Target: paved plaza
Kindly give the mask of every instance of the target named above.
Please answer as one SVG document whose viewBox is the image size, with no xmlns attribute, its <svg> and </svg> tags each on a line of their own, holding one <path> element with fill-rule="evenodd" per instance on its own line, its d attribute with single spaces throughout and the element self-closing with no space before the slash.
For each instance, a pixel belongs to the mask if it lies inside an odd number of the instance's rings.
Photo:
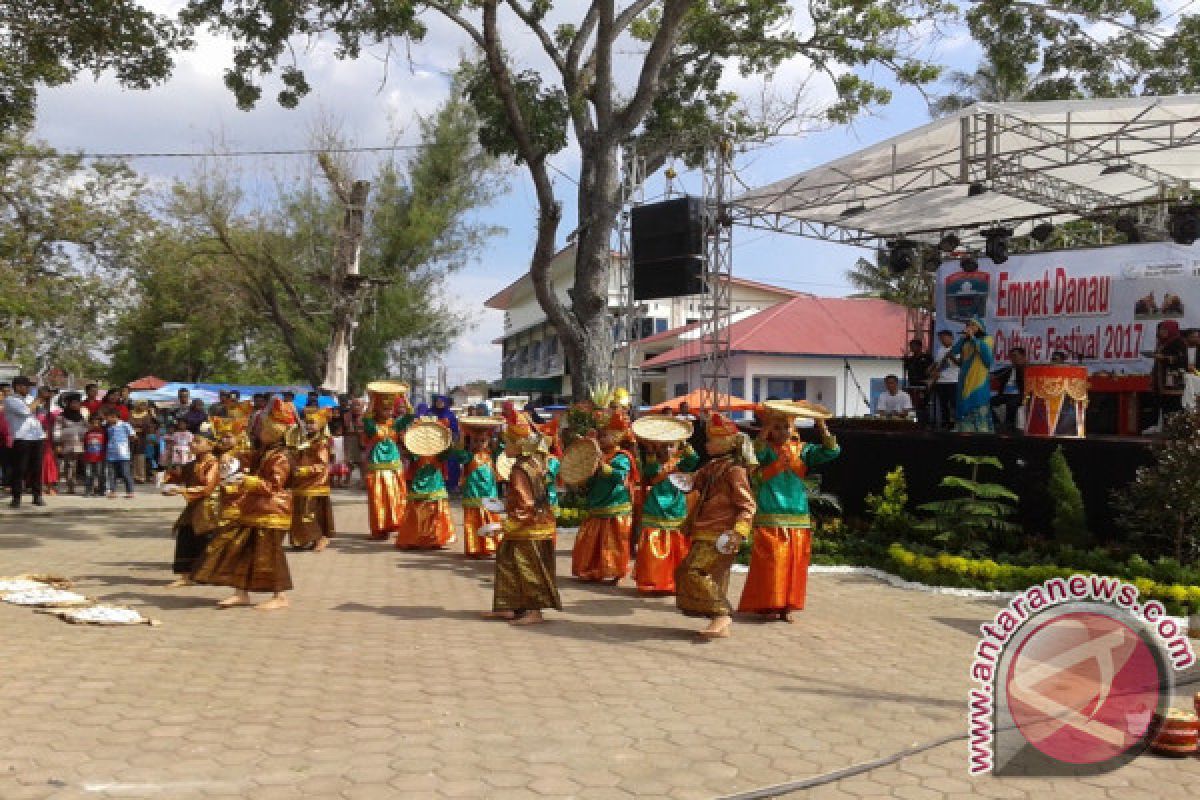
<svg viewBox="0 0 1200 800">
<path fill-rule="evenodd" d="M 146 495 L 133 502 L 50 498 L 50 514 L 0 511 L 0 576 L 34 571 L 65 574 L 88 596 L 135 607 L 163 625 L 114 628 L 75 626 L 10 605 L 0 606 L 0 800 L 31 798 L 280 798 L 715 798 L 806 782 L 794 797 L 839 798 L 1162 798 L 1194 796 L 1200 761 L 1144 757 L 1105 777 L 1071 780 L 967 778 L 964 738 L 968 664 L 979 624 L 995 614 L 994 604 L 900 590 L 860 576 L 813 575 L 808 608 L 794 625 L 739 620 L 731 639 L 702 645 L 692 634 L 699 623 L 677 614 L 670 598 L 642 599 L 631 588 L 581 585 L 569 578 L 570 536 L 560 537 L 558 566 L 565 610 L 546 625 L 520 629 L 477 617 L 490 603 L 492 564 L 465 561 L 459 551 L 405 554 L 367 538 L 362 495 L 342 492 L 335 501 L 340 538 L 325 552 L 288 555 L 296 585 L 289 611 L 215 610 L 212 603 L 227 592 L 214 586 L 169 591 L 170 524 L 178 502 Z M 899 755 L 872 769 L 849 769 Z"/>
</svg>

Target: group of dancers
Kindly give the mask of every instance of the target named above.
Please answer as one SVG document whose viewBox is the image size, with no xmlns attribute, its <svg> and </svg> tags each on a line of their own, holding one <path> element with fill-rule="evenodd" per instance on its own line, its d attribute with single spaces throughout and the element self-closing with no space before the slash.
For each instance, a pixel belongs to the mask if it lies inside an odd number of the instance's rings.
<svg viewBox="0 0 1200 800">
<path fill-rule="evenodd" d="M 710 620 L 698 634 L 708 640 L 730 636 L 734 608 L 728 597 L 729 572 L 745 539 L 751 538 L 750 570 L 737 610 L 788 620 L 805 605 L 812 527 L 804 478 L 809 467 L 837 458 L 839 446 L 823 422 L 823 409 L 803 402 L 769 401 L 758 408 L 759 433 L 755 440 L 722 414 L 711 414 L 704 426 L 703 453 L 691 447 L 692 424 L 673 418 L 644 418 L 634 425 L 620 404 L 592 403 L 574 409 L 567 427 L 558 419 L 539 425 L 526 413 L 507 407 L 501 417 L 461 417 L 462 438 L 456 441 L 444 420 L 415 416 L 402 383 L 379 382 L 369 385 L 370 409 L 365 425 L 369 538 L 394 541 L 396 549 L 443 549 L 457 540 L 443 474 L 451 462 L 462 467 L 463 556 L 495 559 L 494 604 L 484 615 L 524 626 L 543 622 L 543 609 L 562 609 L 556 575 L 557 512 L 560 479 L 583 500 L 583 518 L 572 551 L 572 576 L 582 581 L 615 584 L 631 574 L 639 593 L 674 596 L 681 612 Z M 292 584 L 283 543 L 320 552 L 335 534 L 328 487 L 332 449 L 325 410 L 308 409 L 301 419 L 291 404 L 275 397 L 255 423 L 256 442 L 247 437 L 248 413 L 214 421 L 212 439 L 197 437 L 194 461 L 169 476 L 167 491 L 188 501 L 176 524 L 175 585 L 216 584 L 235 589 L 218 607 L 251 605 L 250 592 L 272 593 L 257 609 L 284 609 Z M 819 442 L 805 444 L 797 435 L 797 417 L 815 418 Z"/>
</svg>

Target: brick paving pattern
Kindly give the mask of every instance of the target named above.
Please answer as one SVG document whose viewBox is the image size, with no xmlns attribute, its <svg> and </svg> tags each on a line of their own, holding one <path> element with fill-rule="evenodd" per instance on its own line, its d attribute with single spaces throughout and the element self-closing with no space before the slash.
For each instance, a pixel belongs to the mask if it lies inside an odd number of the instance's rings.
<svg viewBox="0 0 1200 800">
<path fill-rule="evenodd" d="M 731 639 L 703 645 L 691 635 L 698 622 L 676 614 L 671 599 L 641 599 L 630 589 L 580 585 L 569 578 L 569 535 L 559 540 L 559 571 L 565 610 L 546 625 L 521 629 L 477 618 L 490 605 L 491 563 L 465 561 L 458 551 L 407 554 L 365 539 L 366 513 L 355 496 L 342 494 L 336 507 L 340 536 L 326 553 L 289 555 L 297 590 L 288 611 L 213 610 L 220 587 L 168 590 L 171 516 L 157 498 L 143 497 L 124 513 L 96 514 L 106 503 L 51 499 L 74 513 L 41 515 L 0 512 L 0 575 L 50 571 L 70 575 L 89 596 L 133 606 L 164 623 L 158 628 L 75 627 L 12 605 L 0 608 L 0 798 L 235 798 L 248 800 L 454 798 L 713 798 L 814 778 L 965 731 L 966 671 L 978 627 L 996 608 L 980 601 L 900 591 L 859 576 L 813 576 L 808 606 L 795 625 L 739 621 Z M 863 773 L 822 783 L 795 795 L 819 798 L 1044 798 L 1166 798 L 1193 795 L 1200 761 L 1144 757 L 1108 776 L 1058 781 L 967 777 L 964 740 L 959 739 Z"/>
</svg>

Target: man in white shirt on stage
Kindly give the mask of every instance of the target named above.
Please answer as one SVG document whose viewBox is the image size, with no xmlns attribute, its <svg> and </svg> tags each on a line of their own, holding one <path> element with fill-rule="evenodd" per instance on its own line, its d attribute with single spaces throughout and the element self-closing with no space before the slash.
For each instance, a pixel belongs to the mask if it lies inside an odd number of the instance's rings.
<svg viewBox="0 0 1200 800">
<path fill-rule="evenodd" d="M 877 416 L 888 418 L 909 418 L 915 413 L 910 395 L 899 388 L 899 378 L 894 375 L 888 375 L 885 379 L 885 391 L 877 396 L 875 412 Z"/>
<path fill-rule="evenodd" d="M 959 373 L 959 362 L 951 352 L 954 341 L 954 334 L 949 330 L 944 329 L 937 332 L 938 341 L 934 349 L 934 370 L 936 377 L 933 389 L 935 402 L 935 420 L 942 428 L 949 429 L 953 427 L 956 419 L 957 388 Z"/>
</svg>

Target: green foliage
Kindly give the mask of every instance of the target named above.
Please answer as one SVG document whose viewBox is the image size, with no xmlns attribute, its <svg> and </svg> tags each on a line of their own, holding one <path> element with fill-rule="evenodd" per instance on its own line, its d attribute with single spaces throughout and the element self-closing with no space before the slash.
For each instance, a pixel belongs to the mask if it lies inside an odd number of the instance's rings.
<svg viewBox="0 0 1200 800">
<path fill-rule="evenodd" d="M 112 315 L 132 300 L 125 288 L 129 266 L 141 238 L 154 230 L 155 224 L 143 206 L 143 182 L 124 165 L 110 162 L 84 163 L 80 157 L 61 154 L 20 130 L 0 135 L 0 287 L 0 360 L 15 361 L 31 372 L 53 364 L 75 374 L 97 374 L 96 358 L 111 330 Z"/>
<path fill-rule="evenodd" d="M 556 523 L 559 528 L 578 528 L 586 518 L 586 510 L 579 508 L 559 507 L 556 511 Z"/>
<path fill-rule="evenodd" d="M 870 493 L 864 499 L 873 530 L 884 533 L 903 536 L 911 532 L 915 520 L 907 510 L 908 500 L 907 479 L 902 466 L 898 466 L 886 474 L 884 487 L 881 494 Z"/>
<path fill-rule="evenodd" d="M 527 123 L 531 141 L 537 153 L 547 155 L 559 152 L 567 146 L 569 117 L 567 97 L 562 89 L 545 87 L 542 76 L 531 69 L 513 75 L 512 82 L 522 115 Z M 506 122 L 502 99 L 495 89 L 492 76 L 486 64 L 481 62 L 466 71 L 463 92 L 480 118 L 479 141 L 485 150 L 495 156 L 511 156 L 517 164 L 523 163 L 525 159 Z"/>
<path fill-rule="evenodd" d="M 921 269 L 910 269 L 897 274 L 880 261 L 874 262 L 861 258 L 845 274 L 851 286 L 868 296 L 880 298 L 913 309 L 932 314 L 934 309 L 933 282 L 928 271 Z"/>
<path fill-rule="evenodd" d="M 1167 416 L 1162 435 L 1155 446 L 1155 463 L 1139 469 L 1133 482 L 1113 495 L 1117 524 L 1127 532 L 1133 541 L 1146 550 L 1166 549 L 1178 563 L 1194 563 L 1200 553 L 1200 473 L 1200 410 L 1180 412 Z"/>
<path fill-rule="evenodd" d="M 165 79 L 171 71 L 173 50 L 190 46 L 190 40 L 167 18 L 147 10 L 134 0 L 108 0 L 83 4 L 49 0 L 6 0 L 0 4 L 0 134 L 18 131 L 33 123 L 38 87 L 65 85 L 86 71 L 95 75 L 110 73 L 126 88 L 147 88 Z"/>
<path fill-rule="evenodd" d="M 1019 533 L 1020 527 L 1009 520 L 1015 513 L 1018 496 L 1002 484 L 979 481 L 980 470 L 984 467 L 1001 471 L 1004 467 L 996 457 L 955 454 L 948 460 L 970 467 L 970 478 L 949 475 L 944 477 L 939 485 L 958 494 L 947 499 L 923 504 L 917 507 L 931 516 L 916 525 L 918 529 L 932 534 L 932 541 L 955 552 L 986 552 L 988 547 Z"/>
<path fill-rule="evenodd" d="M 1069 545 L 1082 547 L 1087 545 L 1090 539 L 1086 521 L 1086 514 L 1082 494 L 1075 482 L 1061 445 L 1052 454 L 1048 463 L 1049 473 L 1048 492 L 1055 509 L 1052 523 L 1052 527 L 1056 540 Z"/>
</svg>

